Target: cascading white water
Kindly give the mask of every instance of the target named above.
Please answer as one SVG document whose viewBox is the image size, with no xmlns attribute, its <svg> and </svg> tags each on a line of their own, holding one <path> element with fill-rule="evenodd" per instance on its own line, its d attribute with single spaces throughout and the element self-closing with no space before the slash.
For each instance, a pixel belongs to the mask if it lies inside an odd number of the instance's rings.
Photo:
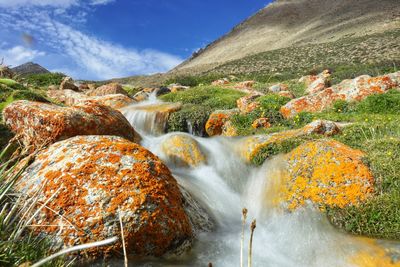
<svg viewBox="0 0 400 267">
<path fill-rule="evenodd" d="M 246 228 L 245 255 L 247 255 L 247 247 L 249 236 L 249 226 L 252 219 L 257 218 L 253 247 L 253 266 L 341 266 L 357 266 L 351 260 L 359 251 L 368 249 L 368 244 L 360 239 L 340 232 L 331 226 L 326 217 L 319 212 L 311 208 L 300 209 L 295 212 L 286 212 L 271 204 L 275 186 L 279 178 L 279 171 L 282 167 L 282 161 L 279 156 L 266 162 L 262 167 L 253 167 L 246 164 L 240 159 L 236 152 L 240 143 L 234 138 L 207 138 L 193 137 L 199 144 L 207 159 L 207 163 L 194 168 L 182 168 L 174 164 L 163 151 L 161 144 L 173 134 L 167 134 L 160 136 L 144 135 L 141 144 L 158 156 L 165 162 L 178 182 L 182 186 L 201 202 L 217 223 L 214 232 L 200 234 L 191 251 L 177 258 L 169 259 L 148 259 L 144 262 L 129 262 L 134 266 L 205 266 L 212 261 L 213 266 L 222 267 L 239 266 L 240 254 L 241 213 L 243 207 L 248 208 L 249 212 Z M 136 117 L 132 122 L 135 129 L 142 133 L 146 132 L 146 121 L 142 122 Z M 131 115 L 128 109 L 124 114 L 129 119 Z"/>
</svg>

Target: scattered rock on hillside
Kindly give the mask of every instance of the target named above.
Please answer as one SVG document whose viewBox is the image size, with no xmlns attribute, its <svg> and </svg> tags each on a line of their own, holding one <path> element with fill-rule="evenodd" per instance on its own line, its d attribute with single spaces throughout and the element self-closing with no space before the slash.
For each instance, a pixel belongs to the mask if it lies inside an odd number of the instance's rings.
<svg viewBox="0 0 400 267">
<path fill-rule="evenodd" d="M 293 117 L 298 113 L 303 111 L 310 112 L 319 112 L 331 107 L 336 100 L 343 100 L 349 102 L 360 101 L 373 94 L 379 94 L 387 92 L 389 90 L 397 87 L 399 83 L 396 77 L 400 77 L 399 72 L 377 77 L 371 77 L 367 75 L 360 76 L 352 80 L 344 80 L 339 84 L 315 93 L 292 100 L 282 107 L 280 111 L 285 118 L 289 118 Z"/>
<path fill-rule="evenodd" d="M 265 128 L 270 128 L 271 126 L 271 125 L 268 118 L 259 118 L 254 121 L 253 120 L 252 126 L 254 129 Z"/>
<path fill-rule="evenodd" d="M 194 234 L 188 217 L 183 207 L 184 201 L 176 181 L 166 166 L 153 154 L 139 145 L 122 138 L 114 136 L 77 136 L 54 144 L 38 154 L 31 166 L 26 169 L 16 187 L 23 195 L 34 196 L 41 187 L 36 201 L 38 206 L 32 213 L 39 210 L 40 203 L 47 203 L 48 208 L 42 208 L 34 218 L 32 224 L 41 226 L 34 227 L 33 231 L 53 238 L 53 249 L 57 250 L 63 246 L 70 246 L 102 240 L 115 236 L 120 237 L 121 232 L 119 220 L 122 220 L 127 253 L 131 255 L 143 255 L 160 256 L 183 251 L 189 247 Z M 84 250 L 88 255 L 97 257 L 112 254 L 121 254 L 123 241 L 119 238 L 114 244 Z"/>
<path fill-rule="evenodd" d="M 184 91 L 190 88 L 191 87 L 185 86 L 184 86 L 177 84 L 173 84 L 169 86 L 170 91 L 173 93 L 179 92 L 180 91 Z"/>
<path fill-rule="evenodd" d="M 215 86 L 219 86 L 228 85 L 230 82 L 228 78 L 224 78 L 222 79 L 216 80 L 211 83 L 211 85 Z"/>
<path fill-rule="evenodd" d="M 268 90 L 273 93 L 278 93 L 282 91 L 288 91 L 289 89 L 287 85 L 285 84 L 280 83 L 278 84 L 272 85 Z"/>
<path fill-rule="evenodd" d="M 226 121 L 228 121 L 232 115 L 237 114 L 239 113 L 239 109 L 232 109 L 230 110 L 217 110 L 212 113 L 206 123 L 205 128 L 205 129 L 207 133 L 210 137 L 212 136 L 221 135 L 223 127 Z"/>
<path fill-rule="evenodd" d="M 245 114 L 253 111 L 261 105 L 259 103 L 255 101 L 256 99 L 262 96 L 262 94 L 258 92 L 254 92 L 254 93 L 247 95 L 238 99 L 237 102 L 237 106 L 241 113 Z"/>
<path fill-rule="evenodd" d="M 243 157 L 247 162 L 252 162 L 263 150 L 267 150 L 273 146 L 281 144 L 287 141 L 298 137 L 311 135 L 312 134 L 318 134 L 322 135 L 329 136 L 336 134 L 340 132 L 339 126 L 335 123 L 330 121 L 322 120 L 317 120 L 301 128 L 280 132 L 274 133 L 267 135 L 250 136 L 243 139 L 242 141 L 243 143 L 239 146 Z"/>
<path fill-rule="evenodd" d="M 294 99 L 295 97 L 295 96 L 292 92 L 288 91 L 281 91 L 277 93 L 279 96 L 286 97 L 290 99 Z"/>
<path fill-rule="evenodd" d="M 372 174 L 368 167 L 363 163 L 362 159 L 364 155 L 361 151 L 350 148 L 345 145 L 333 140 L 321 140 L 308 142 L 298 147 L 286 155 L 287 165 L 287 169 L 282 178 L 283 187 L 280 192 L 282 201 L 286 203 L 289 211 L 305 205 L 309 201 L 323 209 L 326 207 L 337 207 L 342 208 L 349 205 L 357 205 L 371 196 L 374 191 L 373 185 L 374 181 Z"/>
<path fill-rule="evenodd" d="M 108 83 L 110 84 L 103 85 L 93 90 L 90 90 L 86 92 L 86 95 L 91 96 L 101 96 L 115 94 L 121 94 L 127 96 L 129 96 L 127 92 L 123 89 L 121 85 L 117 83 Z"/>
<path fill-rule="evenodd" d="M 64 78 L 60 85 L 59 89 L 62 90 L 69 89 L 75 91 L 79 91 L 79 88 L 75 85 L 74 81 L 70 76 L 69 78 L 68 76 Z"/>
<path fill-rule="evenodd" d="M 109 107 L 92 103 L 88 103 L 70 107 L 62 107 L 50 104 L 20 100 L 12 103 L 3 110 L 3 116 L 5 123 L 16 135 L 19 140 L 26 146 L 32 146 L 32 149 L 40 148 L 46 145 L 78 135 L 113 135 L 120 136 L 132 141 L 137 142 L 141 140 L 135 131 L 126 119 L 120 112 Z"/>
<path fill-rule="evenodd" d="M 100 96 L 92 96 L 90 97 L 84 94 L 80 93 L 71 90 L 65 89 L 67 90 L 51 90 L 47 91 L 47 96 L 57 101 L 66 105 L 71 106 L 88 102 L 94 102 L 103 105 L 108 106 L 115 109 L 119 109 L 136 102 L 132 99 L 125 95 L 120 94 L 116 94 Z"/>
<path fill-rule="evenodd" d="M 253 88 L 253 87 L 256 82 L 252 80 L 248 81 L 239 82 L 235 87 L 240 88 Z"/>
<path fill-rule="evenodd" d="M 195 167 L 201 164 L 206 164 L 206 158 L 203 152 L 202 152 L 198 143 L 194 138 L 189 135 L 185 134 L 177 133 L 179 134 L 173 134 L 167 137 L 161 144 L 161 148 L 164 153 L 168 158 L 167 160 L 178 166 L 183 167 Z"/>
</svg>

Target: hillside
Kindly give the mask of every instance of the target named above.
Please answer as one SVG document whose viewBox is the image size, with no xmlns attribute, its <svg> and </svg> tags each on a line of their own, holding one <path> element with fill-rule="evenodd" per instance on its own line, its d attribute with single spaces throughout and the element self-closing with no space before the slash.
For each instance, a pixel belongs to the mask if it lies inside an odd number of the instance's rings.
<svg viewBox="0 0 400 267">
<path fill-rule="evenodd" d="M 344 38 L 356 38 L 386 32 L 400 27 L 400 2 L 396 0 L 386 0 L 382 1 L 368 0 L 351 1 L 343 0 L 330 1 L 326 0 L 277 0 L 237 26 L 230 32 L 214 42 L 174 69 L 171 73 L 203 73 L 227 62 L 263 52 L 282 49 L 290 47 L 299 47 L 339 41 Z"/>
<path fill-rule="evenodd" d="M 12 69 L 13 72 L 20 75 L 39 74 L 49 73 L 49 71 L 43 67 L 36 63 L 30 62 L 28 62 L 13 68 Z"/>
</svg>

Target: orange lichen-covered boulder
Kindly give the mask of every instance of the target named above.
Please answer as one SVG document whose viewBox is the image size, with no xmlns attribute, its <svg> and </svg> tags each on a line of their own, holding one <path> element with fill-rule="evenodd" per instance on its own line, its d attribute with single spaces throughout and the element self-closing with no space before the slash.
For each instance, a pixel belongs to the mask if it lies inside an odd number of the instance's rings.
<svg viewBox="0 0 400 267">
<path fill-rule="evenodd" d="M 161 147 L 162 151 L 167 156 L 167 160 L 178 166 L 185 167 L 189 166 L 191 167 L 195 167 L 201 164 L 206 164 L 206 158 L 200 147 L 198 143 L 194 138 L 189 135 L 180 133 L 170 135 L 162 142 Z"/>
<path fill-rule="evenodd" d="M 25 170 L 16 186 L 18 191 L 29 196 L 38 195 L 37 208 L 43 203 L 47 203 L 34 217 L 34 232 L 54 237 L 54 249 L 58 249 L 62 246 L 70 246 L 103 240 L 115 236 L 121 236 L 119 217 L 122 221 L 126 248 L 128 253 L 134 255 L 149 255 L 160 256 L 189 246 L 193 233 L 190 221 L 183 207 L 183 198 L 176 181 L 166 166 L 153 154 L 139 145 L 118 136 L 77 136 L 54 144 L 39 153 L 33 163 Z M 86 250 L 89 255 L 107 255 L 115 253 L 122 253 L 122 243 L 120 239 L 113 244 Z"/>
<path fill-rule="evenodd" d="M 75 136 L 80 135 L 113 135 L 120 136 L 132 141 L 140 141 L 139 137 L 124 116 L 120 112 L 109 107 L 93 103 L 89 103 L 72 107 L 62 107 L 50 104 L 21 100 L 12 103 L 3 110 L 3 116 L 5 123 L 16 135 L 19 140 L 26 146 L 32 146 L 33 149 Z"/>
<path fill-rule="evenodd" d="M 128 93 L 124 90 L 120 84 L 116 83 L 108 83 L 110 84 L 103 85 L 95 89 L 86 91 L 86 95 L 91 96 L 102 96 L 116 94 L 121 94 L 127 96 L 128 96 Z"/>
<path fill-rule="evenodd" d="M 255 81 L 251 80 L 250 81 L 246 81 L 240 82 L 234 87 L 241 88 L 253 88 L 253 87 L 255 83 Z"/>
<path fill-rule="evenodd" d="M 108 106 L 115 109 L 119 109 L 128 105 L 135 103 L 136 101 L 125 95 L 119 94 L 115 94 L 100 96 L 90 96 L 70 90 L 66 89 L 66 90 L 47 90 L 47 96 L 61 103 L 69 106 L 73 106 L 78 104 L 82 104 L 88 102 L 95 102 L 102 105 Z"/>
<path fill-rule="evenodd" d="M 368 167 L 363 163 L 362 159 L 364 155 L 361 151 L 353 149 L 339 142 L 332 140 L 321 140 L 308 142 L 298 147 L 286 155 L 287 165 L 286 171 L 282 178 L 283 186 L 281 192 L 283 202 L 287 204 L 287 208 L 290 210 L 300 207 L 310 202 L 323 209 L 326 207 L 337 207 L 342 208 L 349 205 L 357 205 L 361 203 L 371 196 L 374 191 L 373 185 L 374 181 L 372 174 Z"/>
<path fill-rule="evenodd" d="M 228 121 L 232 115 L 240 113 L 238 109 L 232 109 L 230 110 L 218 110 L 213 112 L 210 116 L 206 123 L 205 128 L 206 131 L 209 136 L 221 135 L 222 133 L 222 129 L 226 121 Z"/>
<path fill-rule="evenodd" d="M 229 84 L 230 82 L 228 78 L 224 78 L 222 79 L 216 80 L 211 83 L 214 86 L 220 86 Z"/>
<path fill-rule="evenodd" d="M 248 95 L 247 95 L 238 99 L 237 102 L 237 106 L 241 113 L 245 114 L 253 111 L 259 107 L 261 105 L 255 100 L 258 98 L 262 96 L 262 94 L 260 93 L 253 93 Z"/>
<path fill-rule="evenodd" d="M 280 111 L 285 118 L 289 118 L 293 117 L 300 112 L 306 111 L 307 112 L 319 112 L 331 107 L 336 100 L 343 100 L 349 102 L 360 101 L 373 94 L 379 94 L 384 93 L 391 89 L 395 88 L 399 85 L 399 81 L 398 77 L 400 76 L 400 72 L 377 77 L 371 77 L 367 75 L 361 76 L 351 80 L 343 80 L 340 84 L 330 87 L 318 92 L 292 100 L 282 107 L 281 107 Z"/>
</svg>

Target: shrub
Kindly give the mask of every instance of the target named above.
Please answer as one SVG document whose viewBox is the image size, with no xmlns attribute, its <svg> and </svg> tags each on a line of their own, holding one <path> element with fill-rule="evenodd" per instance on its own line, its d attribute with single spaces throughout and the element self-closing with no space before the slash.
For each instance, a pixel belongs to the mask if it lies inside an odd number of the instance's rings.
<svg viewBox="0 0 400 267">
<path fill-rule="evenodd" d="M 61 84 L 62 81 L 66 75 L 65 75 L 61 73 L 46 73 L 44 74 L 32 74 L 22 77 L 22 81 L 34 87 L 46 87 L 50 85 L 57 85 Z"/>
<path fill-rule="evenodd" d="M 254 115 L 258 117 L 265 117 L 269 118 L 269 121 L 273 124 L 282 122 L 284 120 L 279 110 L 284 105 L 291 100 L 290 99 L 290 98 L 280 96 L 276 94 L 268 94 L 257 99 L 257 102 L 260 103 L 260 108 L 254 111 Z"/>
</svg>

